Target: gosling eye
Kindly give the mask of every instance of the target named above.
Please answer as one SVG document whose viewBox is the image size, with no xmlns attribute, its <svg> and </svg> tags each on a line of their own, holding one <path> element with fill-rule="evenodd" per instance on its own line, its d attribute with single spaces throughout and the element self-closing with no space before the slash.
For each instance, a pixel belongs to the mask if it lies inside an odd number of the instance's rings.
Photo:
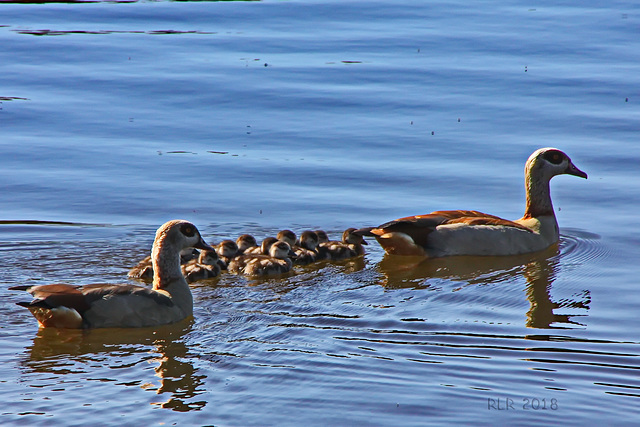
<svg viewBox="0 0 640 427">
<path fill-rule="evenodd" d="M 546 152 L 545 152 L 543 156 L 545 160 L 549 161 L 550 163 L 558 165 L 559 164 L 563 161 L 565 157 L 563 153 L 558 150 L 550 150 Z"/>
<path fill-rule="evenodd" d="M 196 230 L 194 226 L 190 224 L 183 224 L 181 227 L 181 231 L 184 235 L 188 237 L 192 237 L 195 235 L 196 231 Z"/>
</svg>

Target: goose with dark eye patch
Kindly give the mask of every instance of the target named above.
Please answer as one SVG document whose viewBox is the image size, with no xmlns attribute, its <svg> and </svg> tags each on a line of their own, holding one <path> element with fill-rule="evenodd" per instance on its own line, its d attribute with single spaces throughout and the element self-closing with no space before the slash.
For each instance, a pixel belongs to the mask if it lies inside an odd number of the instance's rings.
<svg viewBox="0 0 640 427">
<path fill-rule="evenodd" d="M 195 226 L 189 222 L 182 220 L 174 220 L 166 223 L 157 230 L 152 249 L 152 259 L 154 275 L 152 288 L 123 284 L 93 284 L 82 286 L 62 284 L 27 286 L 15 286 L 8 289 L 27 291 L 34 297 L 33 301 L 17 303 L 31 311 L 41 327 L 76 328 L 145 327 L 174 323 L 193 316 L 193 300 L 191 292 L 181 270 L 180 259 L 180 250 L 191 247 L 206 250 L 214 250 L 206 244 Z"/>
<path fill-rule="evenodd" d="M 234 259 L 229 266 L 229 272 L 249 276 L 267 276 L 287 273 L 292 269 L 292 262 L 291 257 L 296 257 L 292 251 L 290 246 L 285 242 L 281 241 L 277 241 L 270 246 L 269 255 L 244 255 Z"/>
<path fill-rule="evenodd" d="M 587 179 L 587 174 L 577 168 L 565 153 L 555 148 L 542 148 L 534 152 L 528 159 L 525 166 L 526 209 L 523 217 L 513 221 L 471 210 L 436 211 L 429 214 L 407 217 L 388 222 L 377 227 L 359 229 L 356 233 L 374 237 L 388 254 L 424 256 L 433 258 L 460 255 L 493 256 L 506 256 L 540 251 L 558 243 L 559 231 L 551 199 L 549 182 L 554 176 L 564 174 L 572 175 Z"/>
<path fill-rule="evenodd" d="M 182 271 L 188 283 L 214 278 L 220 275 L 221 268 L 218 261 L 220 261 L 217 252 L 214 250 L 202 250 L 197 260 L 192 260 L 181 266 Z"/>
</svg>

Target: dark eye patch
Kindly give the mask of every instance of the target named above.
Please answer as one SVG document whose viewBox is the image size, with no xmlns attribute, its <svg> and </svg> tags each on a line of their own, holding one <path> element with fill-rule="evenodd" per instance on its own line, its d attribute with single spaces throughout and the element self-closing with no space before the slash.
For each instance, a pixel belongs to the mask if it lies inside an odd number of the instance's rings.
<svg viewBox="0 0 640 427">
<path fill-rule="evenodd" d="M 195 235 L 196 231 L 195 227 L 193 225 L 189 224 L 183 224 L 181 227 L 181 232 L 185 235 L 189 237 L 193 237 Z"/>
<path fill-rule="evenodd" d="M 553 164 L 559 164 L 564 160 L 565 156 L 561 151 L 557 150 L 550 150 L 546 152 L 545 152 L 543 156 L 545 160 L 546 160 Z"/>
</svg>

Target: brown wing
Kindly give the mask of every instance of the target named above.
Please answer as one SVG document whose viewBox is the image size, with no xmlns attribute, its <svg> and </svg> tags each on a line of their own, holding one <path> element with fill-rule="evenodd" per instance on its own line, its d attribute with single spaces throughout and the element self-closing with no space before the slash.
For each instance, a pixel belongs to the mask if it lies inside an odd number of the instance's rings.
<svg viewBox="0 0 640 427">
<path fill-rule="evenodd" d="M 476 217 L 485 218 L 502 219 L 496 216 L 472 210 L 448 210 L 446 211 L 435 211 L 427 215 L 435 215 L 444 217 L 448 219 L 452 219 L 472 217 L 474 218 Z"/>
<path fill-rule="evenodd" d="M 515 222 L 503 219 L 499 217 L 477 211 L 463 210 L 450 210 L 448 211 L 435 211 L 429 214 L 406 217 L 394 220 L 381 225 L 371 230 L 370 233 L 374 235 L 380 236 L 387 233 L 396 232 L 404 233 L 412 238 L 416 244 L 424 247 L 427 246 L 428 235 L 439 225 L 459 223 L 465 223 L 469 225 L 507 226 L 525 230 L 531 232 L 532 230 Z"/>
<path fill-rule="evenodd" d="M 402 233 L 410 236 L 417 245 L 425 247 L 427 243 L 428 235 L 439 225 L 446 221 L 446 218 L 436 215 L 419 215 L 417 216 L 407 217 L 394 220 L 381 225 L 369 231 L 375 236 L 381 236 L 388 233 Z"/>
<path fill-rule="evenodd" d="M 436 211 L 429 214 L 411 216 L 397 219 L 379 226 L 369 231 L 374 235 L 380 236 L 384 234 L 396 232 L 405 234 L 411 237 L 416 244 L 423 247 L 427 246 L 428 235 L 438 226 L 446 223 L 449 221 L 465 217 L 487 217 L 498 218 L 475 211 L 455 210 L 450 211 Z"/>
<path fill-rule="evenodd" d="M 470 225 L 504 226 L 512 227 L 524 230 L 530 232 L 534 231 L 527 227 L 509 220 L 502 219 L 497 217 L 489 217 L 485 218 L 477 217 L 462 217 L 460 218 L 453 219 L 446 221 L 446 224 L 463 223 Z"/>
<path fill-rule="evenodd" d="M 12 290 L 24 290 L 30 293 L 34 298 L 33 302 L 20 304 L 28 308 L 28 306 L 38 306 L 52 308 L 64 306 L 65 307 L 72 308 L 81 313 L 87 310 L 90 306 L 85 297 L 78 286 L 74 286 L 66 284 L 53 284 L 49 285 L 29 286 L 19 286 L 8 288 Z"/>
</svg>

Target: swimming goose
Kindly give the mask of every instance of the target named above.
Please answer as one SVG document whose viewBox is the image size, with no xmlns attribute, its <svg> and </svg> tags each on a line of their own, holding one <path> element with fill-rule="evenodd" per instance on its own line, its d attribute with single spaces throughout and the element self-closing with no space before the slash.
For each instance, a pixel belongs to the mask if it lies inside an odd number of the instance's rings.
<svg viewBox="0 0 640 427">
<path fill-rule="evenodd" d="M 219 258 L 219 264 L 222 270 L 226 270 L 231 260 L 235 257 L 239 255 L 238 247 L 235 241 L 231 240 L 222 240 L 215 248 Z"/>
<path fill-rule="evenodd" d="M 153 277 L 153 268 L 152 263 L 151 256 L 147 256 L 141 260 L 138 264 L 131 268 L 128 273 L 128 277 L 138 279 L 147 279 L 151 280 Z"/>
<path fill-rule="evenodd" d="M 255 237 L 249 234 L 243 234 L 236 239 L 236 243 L 238 247 L 238 251 L 240 255 L 241 254 L 246 250 L 249 248 L 258 246 Z"/>
<path fill-rule="evenodd" d="M 281 274 L 291 271 L 292 266 L 292 262 L 290 258 L 295 256 L 290 247 L 286 242 L 281 241 L 277 241 L 270 246 L 269 255 L 243 255 L 234 259 L 229 265 L 229 271 L 238 274 L 243 274 L 249 276 L 261 276 Z"/>
<path fill-rule="evenodd" d="M 362 236 L 363 235 L 357 234 L 356 228 L 348 228 L 343 232 L 341 241 L 332 241 L 321 243 L 319 251 L 327 254 L 327 257 L 332 260 L 342 260 L 362 255 L 366 252 L 365 251 L 362 245 L 367 245 Z"/>
<path fill-rule="evenodd" d="M 193 301 L 191 292 L 180 268 L 180 250 L 191 247 L 207 250 L 213 249 L 205 243 L 196 227 L 189 222 L 182 220 L 174 220 L 166 223 L 157 230 L 152 249 L 152 258 L 154 273 L 152 289 L 146 287 L 124 284 L 93 284 L 82 286 L 62 284 L 27 286 L 15 286 L 8 289 L 28 291 L 35 299 L 29 303 L 23 302 L 17 304 L 29 309 L 42 327 L 77 328 L 134 327 L 146 327 L 174 323 L 193 315 Z"/>
<path fill-rule="evenodd" d="M 557 243 L 559 239 L 559 231 L 550 195 L 549 183 L 552 177 L 562 174 L 568 174 L 587 179 L 587 174 L 576 167 L 565 153 L 555 148 L 542 148 L 537 150 L 528 158 L 525 167 L 526 210 L 522 218 L 512 221 L 475 211 L 460 210 L 454 211 L 436 211 L 429 214 L 401 218 L 373 228 L 359 229 L 358 234 L 374 236 L 388 254 L 425 256 L 434 258 L 447 256 L 466 255 L 506 256 L 540 251 Z"/>
<path fill-rule="evenodd" d="M 128 277 L 136 279 L 144 279 L 153 280 L 153 269 L 151 256 L 147 256 L 140 261 L 136 266 L 132 267 L 128 274 Z M 180 253 L 181 264 L 184 264 L 190 261 L 195 259 L 199 256 L 199 252 L 193 248 L 184 248 Z"/>
<path fill-rule="evenodd" d="M 277 240 L 283 241 L 289 244 L 292 249 L 296 243 L 297 236 L 296 235 L 293 231 L 286 229 L 278 232 L 277 237 L 276 235 Z"/>
<path fill-rule="evenodd" d="M 221 268 L 219 264 L 219 258 L 217 252 L 214 250 L 202 250 L 197 260 L 193 260 L 181 266 L 181 270 L 187 281 L 189 283 L 216 277 L 220 274 Z"/>
<path fill-rule="evenodd" d="M 222 240 L 215 248 L 219 258 L 218 264 L 222 270 L 226 270 L 229 263 L 234 257 L 238 256 L 238 247 L 235 241 L 231 240 Z"/>
<path fill-rule="evenodd" d="M 262 241 L 260 246 L 256 246 L 247 248 L 243 253 L 243 255 L 269 255 L 270 248 L 274 243 L 278 241 L 278 239 L 271 237 L 267 237 Z"/>
<path fill-rule="evenodd" d="M 318 242 L 321 243 L 325 243 L 329 241 L 329 239 L 327 233 L 323 230 L 315 230 L 315 232 L 318 237 Z"/>
<path fill-rule="evenodd" d="M 297 265 L 307 265 L 327 257 L 319 257 L 318 250 L 318 235 L 313 231 L 307 230 L 302 232 L 299 239 L 298 245 L 291 247 L 296 256 L 293 262 Z"/>
<path fill-rule="evenodd" d="M 303 232 L 298 239 L 296 235 L 293 231 L 285 229 L 280 231 L 277 235 L 277 239 L 288 243 L 295 255 L 295 257 L 292 262 L 297 265 L 307 265 L 318 260 L 318 254 L 316 250 L 318 243 L 318 238 L 315 232 L 308 230 Z"/>
</svg>

